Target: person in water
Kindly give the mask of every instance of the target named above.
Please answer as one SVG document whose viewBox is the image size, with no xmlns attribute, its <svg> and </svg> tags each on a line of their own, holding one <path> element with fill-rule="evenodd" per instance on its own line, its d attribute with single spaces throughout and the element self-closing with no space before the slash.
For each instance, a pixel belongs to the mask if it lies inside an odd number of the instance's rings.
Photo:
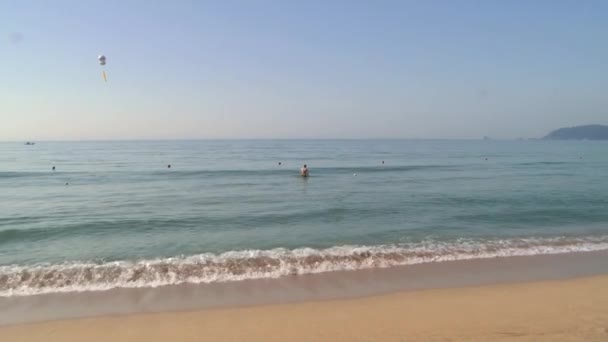
<svg viewBox="0 0 608 342">
<path fill-rule="evenodd" d="M 306 164 L 304 164 L 305 165 L 301 168 L 300 172 L 300 175 L 303 177 L 307 177 L 309 176 L 309 172 Z"/>
</svg>

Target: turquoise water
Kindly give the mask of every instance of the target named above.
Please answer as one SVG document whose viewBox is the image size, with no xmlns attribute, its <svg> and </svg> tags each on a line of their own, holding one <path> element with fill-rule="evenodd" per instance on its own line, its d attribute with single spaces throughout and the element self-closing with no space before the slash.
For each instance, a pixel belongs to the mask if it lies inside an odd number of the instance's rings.
<svg viewBox="0 0 608 342">
<path fill-rule="evenodd" d="M 608 249 L 608 143 L 584 141 L 432 141 L 401 140 L 242 140 L 230 141 L 43 142 L 28 147 L 22 143 L 0 143 L 0 295 L 22 295 L 49 292 L 106 289 L 115 287 L 156 286 L 176 283 L 222 281 L 459 259 Z M 310 178 L 298 177 L 298 170 L 305 162 L 310 168 Z"/>
</svg>

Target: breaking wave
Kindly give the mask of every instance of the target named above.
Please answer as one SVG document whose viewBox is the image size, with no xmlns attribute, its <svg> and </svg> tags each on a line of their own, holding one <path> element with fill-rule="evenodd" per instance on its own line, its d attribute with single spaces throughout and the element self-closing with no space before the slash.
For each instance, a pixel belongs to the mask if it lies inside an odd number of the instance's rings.
<svg viewBox="0 0 608 342">
<path fill-rule="evenodd" d="M 18 265 L 0 266 L 0 297 L 21 296 L 61 292 L 97 291 L 120 288 L 154 287 L 187 283 L 194 284 L 245 280 L 337 271 L 354 270 L 447 261 L 531 255 L 554 254 L 608 250 L 608 236 L 591 237 L 522 238 L 518 239 L 484 240 L 463 239 L 451 242 L 427 241 L 416 243 L 370 246 L 338 246 L 325 249 L 301 248 L 291 250 L 280 248 L 269 250 L 253 250 L 233 251 L 220 254 L 203 254 L 146 260 L 103 262 L 74 262 L 59 264 Z"/>
</svg>

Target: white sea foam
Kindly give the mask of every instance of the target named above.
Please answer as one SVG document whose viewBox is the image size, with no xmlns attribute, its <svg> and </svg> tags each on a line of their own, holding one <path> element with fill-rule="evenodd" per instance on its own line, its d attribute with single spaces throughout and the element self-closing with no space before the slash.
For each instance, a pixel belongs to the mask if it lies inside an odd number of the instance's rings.
<svg viewBox="0 0 608 342">
<path fill-rule="evenodd" d="M 205 254 L 148 260 L 99 263 L 75 262 L 54 265 L 40 264 L 31 266 L 15 265 L 0 267 L 0 297 L 35 295 L 39 294 L 63 292 L 98 291 L 120 288 L 153 287 L 186 283 L 203 283 L 237 281 L 246 279 L 275 278 L 288 275 L 297 275 L 347 270 L 355 270 L 458 260 L 595 251 L 608 250 L 608 236 L 581 238 L 566 237 L 493 240 L 488 241 L 465 239 L 449 242 L 428 241 L 407 244 L 368 246 L 339 246 L 323 249 L 302 248 L 291 250 L 285 249 L 232 251 L 221 254 Z"/>
</svg>

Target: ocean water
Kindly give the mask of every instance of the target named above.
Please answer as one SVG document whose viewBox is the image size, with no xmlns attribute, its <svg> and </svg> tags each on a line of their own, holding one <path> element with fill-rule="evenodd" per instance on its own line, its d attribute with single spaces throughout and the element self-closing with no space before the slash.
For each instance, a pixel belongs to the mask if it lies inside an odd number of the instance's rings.
<svg viewBox="0 0 608 342">
<path fill-rule="evenodd" d="M 0 296 L 29 295 L 47 293 L 224 281 L 466 259 L 588 251 L 608 249 L 608 142 L 575 141 L 446 141 L 396 140 L 227 140 L 217 141 L 41 142 L 31 146 L 13 142 L 0 143 Z M 310 178 L 300 178 L 297 172 L 304 162 L 310 166 Z"/>
</svg>

